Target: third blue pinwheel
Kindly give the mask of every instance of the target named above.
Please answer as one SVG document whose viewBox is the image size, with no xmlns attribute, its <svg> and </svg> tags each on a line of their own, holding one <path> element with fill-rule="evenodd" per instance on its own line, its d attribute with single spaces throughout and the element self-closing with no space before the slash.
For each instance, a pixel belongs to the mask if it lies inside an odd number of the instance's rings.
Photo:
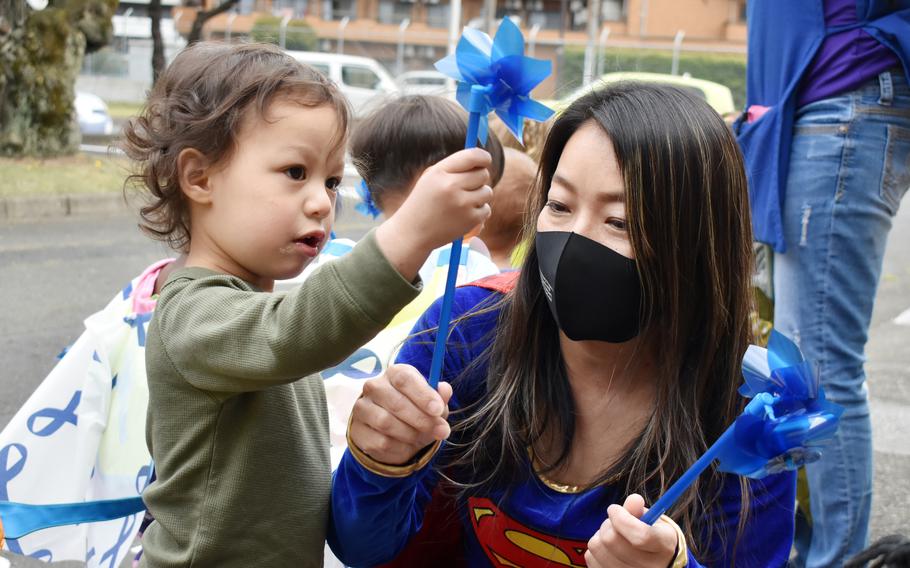
<svg viewBox="0 0 910 568">
<path fill-rule="evenodd" d="M 819 459 L 825 441 L 835 433 L 843 408 L 827 400 L 820 385 L 817 369 L 803 357 L 797 346 L 779 332 L 772 331 L 767 349 L 753 345 L 748 348 L 743 360 L 742 369 L 745 382 L 739 389 L 740 394 L 751 399 L 742 413 L 721 436 L 641 518 L 645 523 L 652 524 L 676 501 L 714 459 L 719 460 L 717 470 L 757 479 L 786 470 L 790 470 Z"/>
</svg>

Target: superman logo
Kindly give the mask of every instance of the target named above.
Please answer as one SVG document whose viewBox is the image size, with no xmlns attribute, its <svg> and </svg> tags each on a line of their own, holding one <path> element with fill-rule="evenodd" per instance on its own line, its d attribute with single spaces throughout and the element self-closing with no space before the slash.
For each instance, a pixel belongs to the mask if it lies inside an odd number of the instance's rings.
<svg viewBox="0 0 910 568">
<path fill-rule="evenodd" d="M 565 539 L 542 533 L 532 529 L 511 518 L 489 499 L 471 497 L 468 502 L 468 510 L 475 534 L 486 555 L 493 565 L 498 568 L 529 568 L 561 566 L 581 568 L 585 566 L 584 555 L 587 549 L 587 542 Z"/>
</svg>

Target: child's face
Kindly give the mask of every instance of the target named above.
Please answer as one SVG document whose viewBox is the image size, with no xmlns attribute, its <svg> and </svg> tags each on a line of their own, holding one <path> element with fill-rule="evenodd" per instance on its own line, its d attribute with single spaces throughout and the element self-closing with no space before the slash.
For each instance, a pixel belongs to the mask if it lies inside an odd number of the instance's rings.
<svg viewBox="0 0 910 568">
<path fill-rule="evenodd" d="M 538 216 L 537 228 L 538 232 L 549 231 L 575 232 L 606 246 L 628 258 L 634 257 L 627 226 L 624 198 L 625 193 L 623 180 L 611 141 L 598 125 L 591 121 L 582 125 L 568 140 L 561 155 L 548 192 L 546 205 Z"/>
<path fill-rule="evenodd" d="M 234 151 L 223 165 L 217 166 L 208 178 L 211 197 L 210 206 L 193 209 L 191 257 L 200 245 L 207 248 L 206 256 L 215 258 L 217 268 L 242 278 L 266 290 L 271 290 L 275 281 L 296 276 L 314 259 L 326 243 L 333 224 L 336 194 L 344 172 L 344 144 L 338 144 L 337 135 L 339 126 L 335 111 L 331 106 L 306 107 L 286 99 L 278 99 L 269 105 L 264 118 L 253 111 L 247 113 L 236 140 Z M 199 228 L 205 232 L 204 238 L 197 238 Z"/>
</svg>

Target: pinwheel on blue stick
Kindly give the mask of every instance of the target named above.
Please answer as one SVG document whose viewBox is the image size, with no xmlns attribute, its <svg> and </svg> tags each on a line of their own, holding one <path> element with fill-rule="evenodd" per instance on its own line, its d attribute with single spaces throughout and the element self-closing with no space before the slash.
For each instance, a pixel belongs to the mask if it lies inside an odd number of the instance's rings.
<svg viewBox="0 0 910 568">
<path fill-rule="evenodd" d="M 743 358 L 742 370 L 745 381 L 739 390 L 740 394 L 752 399 L 734 422 L 719 438 L 641 518 L 650 526 L 674 503 L 715 459 L 719 461 L 717 470 L 757 479 L 787 470 L 795 469 L 820 458 L 823 443 L 835 433 L 843 408 L 825 399 L 816 368 L 804 359 L 798 347 L 778 331 L 772 330 L 767 349 L 751 345 Z"/>
<path fill-rule="evenodd" d="M 465 144 L 466 150 L 486 143 L 488 135 L 488 113 L 494 112 L 521 143 L 524 118 L 543 122 L 554 113 L 550 108 L 530 98 L 530 92 L 551 73 L 551 65 L 549 61 L 524 56 L 524 39 L 519 29 L 509 18 L 502 21 L 494 39 L 477 29 L 465 28 L 456 48 L 455 54 L 438 61 L 435 66 L 441 72 L 457 81 L 457 101 L 470 113 Z M 436 389 L 440 377 L 451 315 L 451 308 L 463 240 L 459 238 L 453 242 L 440 316 L 439 325 L 430 371 L 429 384 Z"/>
</svg>

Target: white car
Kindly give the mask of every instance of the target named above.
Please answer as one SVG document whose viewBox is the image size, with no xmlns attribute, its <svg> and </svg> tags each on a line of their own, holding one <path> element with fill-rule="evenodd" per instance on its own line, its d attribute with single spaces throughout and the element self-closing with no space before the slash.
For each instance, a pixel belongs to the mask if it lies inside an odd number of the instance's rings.
<svg viewBox="0 0 910 568">
<path fill-rule="evenodd" d="M 399 87 L 381 64 L 372 58 L 318 52 L 288 51 L 287 53 L 296 59 L 313 67 L 324 74 L 337 84 L 342 92 L 348 99 L 356 116 L 361 116 L 367 112 L 372 105 L 388 96 L 398 94 Z"/>
<path fill-rule="evenodd" d="M 78 125 L 83 136 L 110 136 L 114 131 L 113 121 L 109 113 L 107 106 L 101 98 L 93 94 L 82 92 L 77 92 L 74 103 Z"/>
<path fill-rule="evenodd" d="M 406 95 L 434 95 L 454 97 L 454 82 L 451 89 L 447 88 L 447 77 L 438 71 L 432 70 L 424 70 L 420 71 L 411 71 L 400 74 L 396 79 L 402 93 Z"/>
</svg>

